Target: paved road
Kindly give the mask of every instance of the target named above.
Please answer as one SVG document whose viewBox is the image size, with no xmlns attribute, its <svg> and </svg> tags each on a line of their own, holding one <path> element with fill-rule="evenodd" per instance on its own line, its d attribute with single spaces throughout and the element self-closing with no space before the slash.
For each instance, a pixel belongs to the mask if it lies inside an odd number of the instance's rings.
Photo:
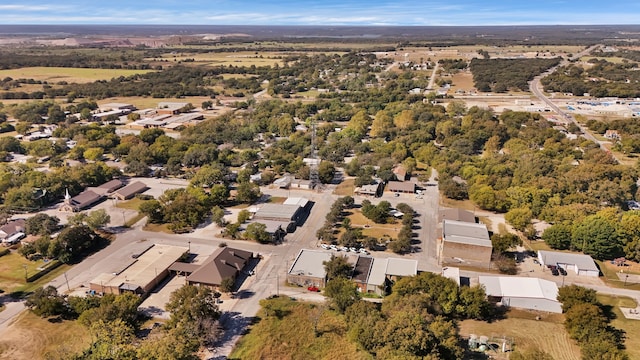
<svg viewBox="0 0 640 360">
<path fill-rule="evenodd" d="M 545 95 L 540 82 L 542 78 L 554 72 L 559 67 L 569 65 L 569 60 L 565 59 L 558 65 L 550 69 L 544 73 L 534 78 L 530 83 L 530 90 L 536 97 L 550 107 L 553 111 L 561 116 L 566 120 L 578 126 L 582 134 L 586 139 L 594 142 L 600 146 L 603 151 L 610 152 L 605 146 L 603 142 L 598 141 L 587 129 L 577 122 L 573 115 L 563 111 Z M 594 45 L 575 55 L 575 58 L 579 58 L 586 55 L 602 45 Z M 612 153 L 611 155 L 618 161 Z"/>
</svg>

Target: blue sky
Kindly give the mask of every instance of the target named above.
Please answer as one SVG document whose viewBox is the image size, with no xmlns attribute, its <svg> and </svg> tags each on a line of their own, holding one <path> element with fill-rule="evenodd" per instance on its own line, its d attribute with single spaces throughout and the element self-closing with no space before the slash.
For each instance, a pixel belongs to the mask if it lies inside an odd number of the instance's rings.
<svg viewBox="0 0 640 360">
<path fill-rule="evenodd" d="M 310 0 L 207 0 L 186 1 L 168 0 L 147 1 L 131 0 L 125 1 L 119 0 L 103 1 L 71 0 L 38 1 L 28 0 L 0 0 L 0 24 L 175 24 L 198 25 L 405 25 L 428 26 L 453 25 L 529 25 L 624 24 L 640 24 L 640 0 L 601 1 L 587 0 L 580 1 L 568 0 L 514 0 L 490 1 L 466 0 L 418 1 L 356 0 L 326 0 L 322 1 Z"/>
</svg>

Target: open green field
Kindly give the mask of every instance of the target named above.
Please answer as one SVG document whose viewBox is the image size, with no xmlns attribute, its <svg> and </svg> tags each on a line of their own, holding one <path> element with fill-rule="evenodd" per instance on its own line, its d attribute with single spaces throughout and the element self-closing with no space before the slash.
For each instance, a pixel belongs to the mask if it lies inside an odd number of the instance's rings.
<svg viewBox="0 0 640 360">
<path fill-rule="evenodd" d="M 606 60 L 607 62 L 614 63 L 618 64 L 623 62 L 623 60 L 629 61 L 630 60 L 618 57 L 599 57 L 589 56 L 585 56 L 580 58 L 580 61 L 587 62 L 594 59 L 601 60 Z"/>
<path fill-rule="evenodd" d="M 14 79 L 31 79 L 53 83 L 64 81 L 71 83 L 87 83 L 99 80 L 109 80 L 116 77 L 127 76 L 151 72 L 154 70 L 138 70 L 116 69 L 102 69 L 80 68 L 50 67 L 29 67 L 18 69 L 0 70 L 0 78 L 10 77 Z"/>
<path fill-rule="evenodd" d="M 598 294 L 597 297 L 598 301 L 605 305 L 612 306 L 612 310 L 616 317 L 610 324 L 616 328 L 624 330 L 626 334 L 625 346 L 630 359 L 640 359 L 640 320 L 626 319 L 618 307 L 636 307 L 637 305 L 636 301 L 627 297 L 620 297 Z"/>
<path fill-rule="evenodd" d="M 251 327 L 247 335 L 243 336 L 237 344 L 229 359 L 277 359 L 281 360 L 302 359 L 325 359 L 330 360 L 347 359 L 351 360 L 360 359 L 373 359 L 369 354 L 358 349 L 355 344 L 347 340 L 345 335 L 346 327 L 343 317 L 329 310 L 324 310 L 319 305 L 298 302 L 284 297 L 268 300 L 271 310 L 268 314 L 263 308 L 258 314 L 260 321 Z M 313 325 L 318 318 L 317 327 L 318 337 L 314 333 Z"/>
<path fill-rule="evenodd" d="M 25 311 L 21 314 L 16 322 L 6 331 L 0 341 L 0 359 L 24 360 L 47 359 L 59 359 L 80 351 L 90 344 L 91 338 L 87 328 L 74 321 L 64 321 L 58 322 L 38 317 L 29 311 Z"/>
<path fill-rule="evenodd" d="M 475 320 L 465 320 L 460 323 L 460 334 L 466 337 L 472 334 L 479 336 L 487 336 L 491 338 L 501 338 L 505 337 L 514 340 L 514 350 L 544 350 L 556 360 L 580 360 L 580 350 L 573 340 L 571 340 L 566 332 L 563 324 L 564 316 L 560 314 L 541 314 L 541 320 L 535 320 L 537 313 L 515 310 L 510 310 L 505 319 L 489 323 Z M 499 353 L 490 353 L 496 359 L 507 359 L 507 357 L 499 357 Z"/>
</svg>

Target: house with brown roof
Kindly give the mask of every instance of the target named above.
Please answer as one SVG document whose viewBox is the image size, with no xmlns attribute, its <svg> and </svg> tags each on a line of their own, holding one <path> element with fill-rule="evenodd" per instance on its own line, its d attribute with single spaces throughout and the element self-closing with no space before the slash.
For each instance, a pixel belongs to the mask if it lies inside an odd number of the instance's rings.
<svg viewBox="0 0 640 360">
<path fill-rule="evenodd" d="M 114 197 L 120 200 L 127 200 L 133 197 L 137 194 L 142 193 L 149 189 L 147 185 L 139 181 L 137 181 L 130 184 L 125 187 L 118 190 L 113 193 Z"/>
<path fill-rule="evenodd" d="M 397 180 L 400 181 L 405 181 L 407 178 L 408 173 L 406 169 L 403 165 L 398 165 L 393 169 L 393 173 L 395 174 Z"/>
<path fill-rule="evenodd" d="M 187 276 L 187 282 L 192 285 L 196 285 L 207 286 L 215 289 L 220 287 L 223 281 L 228 278 L 236 279 L 238 274 L 241 272 L 253 257 L 253 253 L 248 251 L 228 247 L 224 247 L 210 256 L 200 267 Z"/>
<path fill-rule="evenodd" d="M 387 187 L 388 191 L 398 193 L 414 193 L 415 191 L 415 183 L 410 182 L 394 181 L 389 181 L 387 185 Z"/>
<path fill-rule="evenodd" d="M 64 204 L 59 208 L 59 211 L 70 212 L 77 212 L 92 206 L 103 198 L 104 196 L 95 192 L 91 190 L 86 190 L 77 195 L 73 197 L 70 196 L 68 190 L 67 190 L 65 194 Z"/>
<path fill-rule="evenodd" d="M 110 181 L 99 186 L 95 188 L 100 190 L 96 191 L 97 190 L 92 190 L 97 193 L 101 192 L 99 191 L 104 191 L 104 194 L 107 194 L 112 193 L 117 190 L 123 187 L 124 186 L 124 182 L 122 180 L 118 179 L 114 179 Z"/>
</svg>

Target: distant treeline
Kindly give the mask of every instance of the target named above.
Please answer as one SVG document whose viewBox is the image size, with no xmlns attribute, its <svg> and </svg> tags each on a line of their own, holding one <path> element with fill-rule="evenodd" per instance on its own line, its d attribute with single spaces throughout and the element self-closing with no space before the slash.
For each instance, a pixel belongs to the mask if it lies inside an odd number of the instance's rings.
<svg viewBox="0 0 640 360">
<path fill-rule="evenodd" d="M 125 69 L 144 70 L 153 68 L 147 63 L 142 61 L 142 56 L 132 56 L 130 52 L 120 52 L 106 51 L 102 54 L 95 52 L 90 53 L 86 52 L 73 52 L 66 54 L 49 54 L 39 55 L 32 52 L 20 53 L 16 53 L 0 52 L 0 70 L 21 68 L 26 67 L 58 67 L 81 68 L 120 69 Z M 38 53 L 42 54 L 42 50 Z"/>
<path fill-rule="evenodd" d="M 483 59 L 475 58 L 471 60 L 470 66 L 473 76 L 474 84 L 477 89 L 482 92 L 495 92 L 499 93 L 514 89 L 528 91 L 528 82 L 532 80 L 535 76 L 556 65 L 561 61 L 561 57 L 550 59 Z"/>
</svg>

